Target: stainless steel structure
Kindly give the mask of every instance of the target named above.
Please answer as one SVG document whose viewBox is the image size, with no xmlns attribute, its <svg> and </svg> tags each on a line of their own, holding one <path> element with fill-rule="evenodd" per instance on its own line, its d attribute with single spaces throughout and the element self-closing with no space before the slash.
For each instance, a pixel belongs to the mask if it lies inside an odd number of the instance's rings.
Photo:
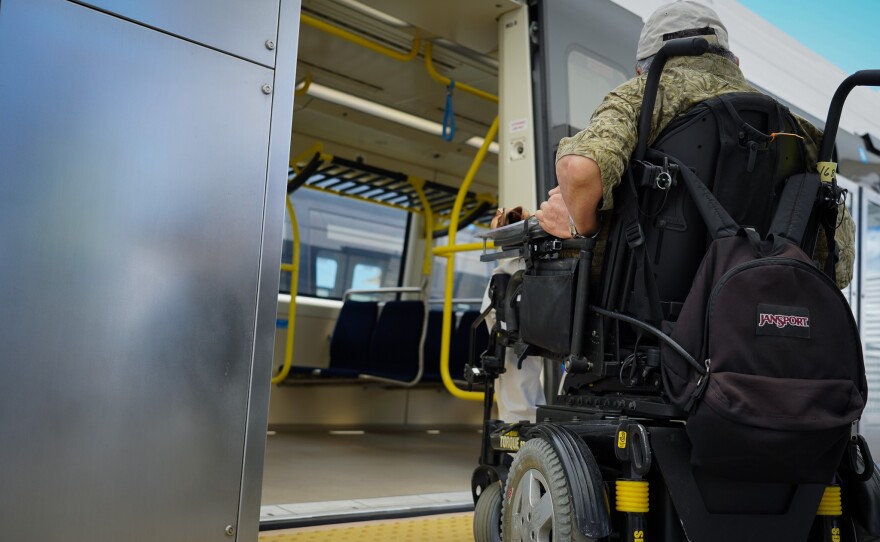
<svg viewBox="0 0 880 542">
<path fill-rule="evenodd" d="M 299 0 L 152 2 L 95 1 L 96 8 L 62 0 L 1 0 L 0 5 L 0 483 L 0 539 L 20 541 L 256 541 L 280 252 L 298 28 Z"/>
</svg>

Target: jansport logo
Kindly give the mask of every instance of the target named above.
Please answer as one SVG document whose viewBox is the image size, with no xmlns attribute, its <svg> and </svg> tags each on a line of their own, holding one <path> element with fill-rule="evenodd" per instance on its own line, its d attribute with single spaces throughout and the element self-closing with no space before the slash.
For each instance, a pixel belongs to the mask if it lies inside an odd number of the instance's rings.
<svg viewBox="0 0 880 542">
<path fill-rule="evenodd" d="M 795 316 L 783 314 L 773 314 L 761 313 L 759 316 L 759 327 L 762 327 L 766 325 L 772 325 L 778 328 L 783 328 L 787 326 L 804 327 L 809 328 L 809 317 Z"/>
<path fill-rule="evenodd" d="M 758 304 L 756 314 L 756 335 L 783 337 L 789 337 L 809 339 L 811 331 L 810 313 L 807 307 L 786 306 L 767 304 Z"/>
</svg>

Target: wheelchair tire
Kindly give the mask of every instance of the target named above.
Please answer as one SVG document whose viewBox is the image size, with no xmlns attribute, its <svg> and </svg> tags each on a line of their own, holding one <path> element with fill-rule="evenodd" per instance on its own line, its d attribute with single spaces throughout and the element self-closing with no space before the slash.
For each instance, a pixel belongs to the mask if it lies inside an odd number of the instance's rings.
<svg viewBox="0 0 880 542">
<path fill-rule="evenodd" d="M 880 537 L 874 535 L 868 532 L 860 523 L 853 519 L 851 521 L 852 523 L 854 538 L 853 538 L 855 542 L 880 542 Z"/>
<path fill-rule="evenodd" d="M 502 539 L 506 542 L 587 542 L 591 540 L 578 531 L 575 524 L 571 496 L 560 461 L 550 444 L 541 438 L 533 438 L 525 443 L 516 454 L 510 470 L 502 501 Z"/>
<path fill-rule="evenodd" d="M 502 487 L 501 482 L 495 482 L 486 487 L 480 495 L 475 506 L 474 513 L 473 529 L 475 542 L 501 542 L 501 501 Z"/>
</svg>

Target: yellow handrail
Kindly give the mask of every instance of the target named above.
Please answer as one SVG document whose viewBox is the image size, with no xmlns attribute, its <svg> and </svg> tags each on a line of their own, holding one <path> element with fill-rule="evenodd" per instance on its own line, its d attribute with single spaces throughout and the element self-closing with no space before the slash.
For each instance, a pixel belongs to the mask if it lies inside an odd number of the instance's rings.
<svg viewBox="0 0 880 542">
<path fill-rule="evenodd" d="M 305 14 L 301 14 L 300 18 L 303 23 L 330 34 L 341 38 L 396 60 L 405 62 L 411 60 L 417 56 L 421 45 L 421 40 L 417 37 L 413 39 L 411 50 L 406 55 L 392 49 Z M 427 71 L 432 78 L 445 86 L 451 84 L 451 79 L 438 73 L 434 66 L 432 56 L 432 43 L 427 41 L 425 49 L 425 63 Z M 499 103 L 499 97 L 492 94 L 463 83 L 456 82 L 455 88 L 495 103 Z"/>
<path fill-rule="evenodd" d="M 417 37 L 413 39 L 411 50 L 408 53 L 404 54 L 337 27 L 305 14 L 301 14 L 300 18 L 302 22 L 327 33 L 336 36 L 384 55 L 399 61 L 409 61 L 416 57 L 420 48 L 421 41 Z"/>
<path fill-rule="evenodd" d="M 442 331 L 440 365 L 441 378 L 447 390 L 457 398 L 481 401 L 485 398 L 483 392 L 470 392 L 459 389 L 452 380 L 449 369 L 450 344 L 452 328 L 452 297 L 454 285 L 454 253 L 447 254 L 446 281 L 444 295 L 444 307 L 442 323 Z M 458 193 L 451 213 L 448 240 L 450 249 L 456 245 L 456 233 L 458 229 L 459 217 L 466 195 L 479 167 L 484 159 L 490 144 L 494 139 L 498 129 L 499 120 L 496 116 L 488 132 L 463 181 Z"/>
<path fill-rule="evenodd" d="M 427 41 L 425 49 L 425 63 L 428 73 L 434 80 L 439 82 L 446 86 L 450 84 L 452 80 L 438 73 L 434 67 L 432 57 L 432 43 Z M 493 102 L 499 104 L 499 97 L 463 83 L 456 82 L 454 88 Z"/>
<path fill-rule="evenodd" d="M 331 161 L 334 157 L 323 152 L 323 143 L 319 141 L 316 141 L 307 149 L 300 154 L 290 159 L 289 163 L 289 167 L 294 168 L 298 168 L 297 163 L 310 160 L 316 154 L 320 154 L 320 159 L 323 161 Z"/>
<path fill-rule="evenodd" d="M 295 96 L 299 96 L 306 95 L 310 86 L 312 82 L 312 74 L 309 72 L 307 72 L 305 78 L 301 83 L 297 83 L 295 87 Z"/>
<path fill-rule="evenodd" d="M 483 243 L 468 243 L 466 244 L 458 244 L 454 246 L 439 247 L 433 248 L 433 254 L 436 256 L 446 257 L 459 252 L 465 252 L 481 250 L 484 248 Z M 494 245 L 492 241 L 488 241 L 485 246 L 487 248 L 494 248 Z"/>
<path fill-rule="evenodd" d="M 429 202 L 423 191 L 425 180 L 411 176 L 407 179 L 416 191 L 423 208 L 423 220 L 425 224 L 425 253 L 423 265 L 423 274 L 426 278 L 431 276 L 433 266 L 432 251 L 433 229 L 433 212 Z"/>
<path fill-rule="evenodd" d="M 282 264 L 280 269 L 291 272 L 291 297 L 288 310 L 288 325 L 283 366 L 279 374 L 271 379 L 271 384 L 278 384 L 285 380 L 289 373 L 292 363 L 296 306 L 296 297 L 298 282 L 298 272 L 300 260 L 300 242 L 298 225 L 293 207 L 291 203 L 290 197 L 286 197 L 286 207 L 291 220 L 292 242 L 293 253 L 292 264 Z"/>
</svg>

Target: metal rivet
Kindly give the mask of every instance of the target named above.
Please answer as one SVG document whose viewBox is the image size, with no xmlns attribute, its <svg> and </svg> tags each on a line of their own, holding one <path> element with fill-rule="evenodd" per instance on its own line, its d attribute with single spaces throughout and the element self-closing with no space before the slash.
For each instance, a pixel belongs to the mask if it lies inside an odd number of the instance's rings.
<svg viewBox="0 0 880 542">
<path fill-rule="evenodd" d="M 268 95 L 269 94 L 272 92 L 272 88 L 270 84 L 264 84 L 262 87 L 262 89 L 263 93 Z"/>
<path fill-rule="evenodd" d="M 275 46 L 275 42 L 272 40 L 267 40 L 265 43 L 265 47 L 270 50 L 274 50 Z"/>
<path fill-rule="evenodd" d="M 233 536 L 235 533 L 235 527 L 232 525 L 227 525 L 225 529 L 225 533 L 229 536 Z"/>
</svg>

